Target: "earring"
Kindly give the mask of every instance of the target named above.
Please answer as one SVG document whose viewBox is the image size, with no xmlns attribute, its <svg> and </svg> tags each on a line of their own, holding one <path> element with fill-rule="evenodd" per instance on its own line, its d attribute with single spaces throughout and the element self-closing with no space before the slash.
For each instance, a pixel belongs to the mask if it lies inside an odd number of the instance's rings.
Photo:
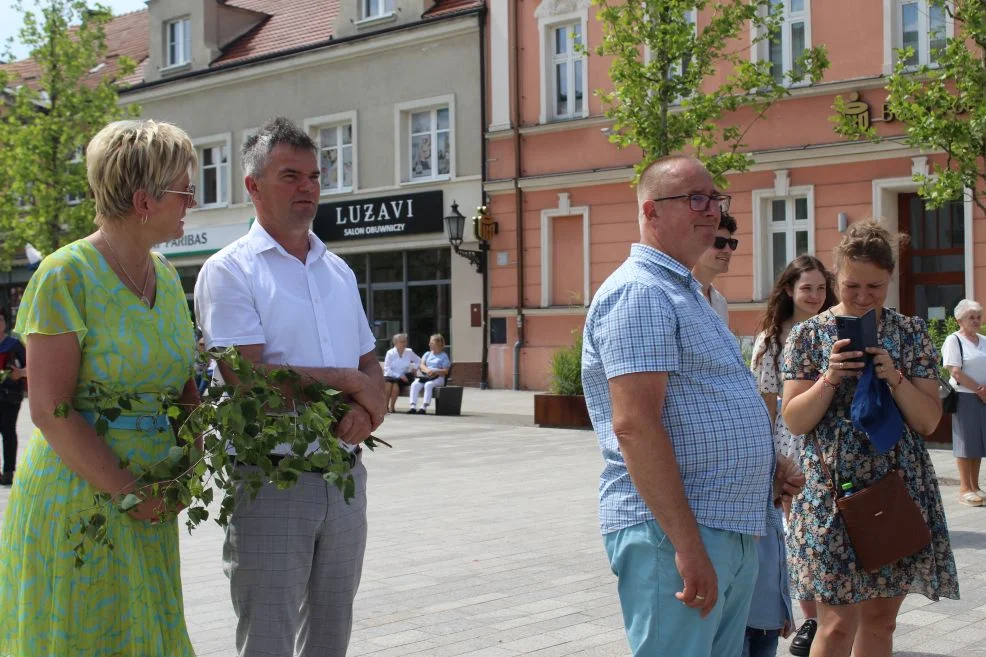
<svg viewBox="0 0 986 657">
<path fill-rule="evenodd" d="M 142 215 L 140 222 L 142 225 L 147 223 L 148 217 L 149 216 L 145 215 L 143 217 Z"/>
</svg>

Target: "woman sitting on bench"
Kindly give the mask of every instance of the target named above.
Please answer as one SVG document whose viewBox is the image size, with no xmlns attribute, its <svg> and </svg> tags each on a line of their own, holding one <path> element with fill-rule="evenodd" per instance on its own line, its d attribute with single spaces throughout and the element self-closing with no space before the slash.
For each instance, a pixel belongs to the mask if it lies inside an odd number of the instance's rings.
<svg viewBox="0 0 986 657">
<path fill-rule="evenodd" d="M 442 334 L 433 334 L 429 342 L 430 351 L 424 354 L 421 360 L 418 373 L 410 388 L 410 409 L 406 412 L 410 414 L 425 414 L 433 395 L 434 388 L 444 385 L 446 376 L 451 366 L 450 359 L 444 351 L 445 343 Z M 423 407 L 417 410 L 417 399 L 423 387 L 424 391 Z"/>
<path fill-rule="evenodd" d="M 396 403 L 400 390 L 401 385 L 409 384 L 414 376 L 420 362 L 419 358 L 412 349 L 408 348 L 408 337 L 406 333 L 398 333 L 393 336 L 392 341 L 393 347 L 386 353 L 384 362 L 385 394 L 388 401 L 388 413 L 396 412 Z"/>
</svg>

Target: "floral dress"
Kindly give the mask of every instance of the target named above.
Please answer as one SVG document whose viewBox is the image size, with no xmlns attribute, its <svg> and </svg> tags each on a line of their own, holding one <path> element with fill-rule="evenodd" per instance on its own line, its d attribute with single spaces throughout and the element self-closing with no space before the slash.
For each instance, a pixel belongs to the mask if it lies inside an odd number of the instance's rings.
<svg viewBox="0 0 986 657">
<path fill-rule="evenodd" d="M 791 459 L 800 464 L 802 449 L 803 437 L 799 435 L 792 435 L 786 424 L 780 411 L 783 380 L 780 370 L 781 360 L 780 350 L 777 345 L 771 344 L 768 348 L 765 344 L 765 332 L 761 332 L 756 338 L 753 348 L 754 359 L 751 363 L 751 368 L 758 386 L 758 390 L 761 395 L 772 395 L 776 397 L 776 417 L 774 425 L 774 442 L 775 452 Z M 757 363 L 757 355 L 764 352 Z"/>
<path fill-rule="evenodd" d="M 859 568 L 840 516 L 836 514 L 830 481 L 821 470 L 816 440 L 830 469 L 837 470 L 841 481 L 851 481 L 858 490 L 877 482 L 895 465 L 894 450 L 882 455 L 871 445 L 865 433 L 854 429 L 849 412 L 857 380 L 843 379 L 828 410 L 818 425 L 805 436 L 802 465 L 807 481 L 801 493 L 794 498 L 787 541 L 794 597 L 798 599 L 815 599 L 829 605 L 855 603 L 871 599 L 919 593 L 935 601 L 942 597 L 958 599 L 958 579 L 936 475 L 922 437 L 907 425 L 900 441 L 900 464 L 908 491 L 920 508 L 932 534 L 932 543 L 921 551 L 874 572 Z M 878 327 L 880 346 L 888 351 L 897 368 L 908 378 L 936 380 L 938 360 L 924 321 L 884 309 Z M 794 327 L 784 349 L 783 370 L 785 380 L 815 380 L 826 372 L 832 345 L 838 340 L 834 313 L 829 310 Z"/>
</svg>

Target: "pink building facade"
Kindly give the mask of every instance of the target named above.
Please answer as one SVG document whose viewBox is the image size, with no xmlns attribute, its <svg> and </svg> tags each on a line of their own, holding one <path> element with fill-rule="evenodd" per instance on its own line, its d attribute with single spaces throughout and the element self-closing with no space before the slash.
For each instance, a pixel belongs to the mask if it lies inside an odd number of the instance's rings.
<svg viewBox="0 0 986 657">
<path fill-rule="evenodd" d="M 884 114 L 885 86 L 898 47 L 914 45 L 919 63 L 932 63 L 934 39 L 955 29 L 947 17 L 929 11 L 927 0 L 784 0 L 785 22 L 780 48 L 772 51 L 778 70 L 785 70 L 803 47 L 826 44 L 831 64 L 820 84 L 796 88 L 749 131 L 746 141 L 756 162 L 750 171 L 728 177 L 740 243 L 729 273 L 715 283 L 729 301 L 731 330 L 745 342 L 753 336 L 774 278 L 793 257 L 810 252 L 831 265 L 832 251 L 849 223 L 876 216 L 912 236 L 894 279 L 888 304 L 910 314 L 933 318 L 949 316 L 957 301 L 986 291 L 986 220 L 967 198 L 933 211 L 925 208 L 912 178 L 942 155 L 911 150 L 897 139 L 904 127 Z M 579 54 L 572 41 L 583 38 L 591 51 L 600 42 L 602 30 L 589 0 L 493 0 L 488 3 L 487 112 L 487 172 L 484 187 L 500 229 L 490 245 L 490 382 L 493 387 L 547 388 L 551 354 L 570 344 L 599 285 L 626 257 L 638 234 L 635 196 L 630 184 L 640 153 L 632 149 L 619 150 L 607 140 L 608 121 L 595 90 L 608 87 L 608 60 Z M 833 101 L 840 95 L 849 100 L 856 93 L 858 120 L 871 123 L 886 139 L 877 144 L 847 141 L 833 131 Z M 772 57 L 766 48 L 749 47 L 751 58 Z"/>
</svg>

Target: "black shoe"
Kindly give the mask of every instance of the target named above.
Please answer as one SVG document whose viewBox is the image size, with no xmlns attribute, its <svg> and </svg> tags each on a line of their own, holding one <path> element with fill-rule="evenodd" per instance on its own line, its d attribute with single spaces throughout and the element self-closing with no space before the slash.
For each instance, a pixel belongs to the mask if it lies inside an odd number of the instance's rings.
<svg viewBox="0 0 986 657">
<path fill-rule="evenodd" d="M 817 630 L 817 621 L 812 619 L 807 619 L 803 624 L 796 634 L 790 645 L 790 653 L 798 657 L 809 657 L 811 646 Z"/>
<path fill-rule="evenodd" d="M 13 482 L 14 475 L 14 471 L 4 471 L 0 476 L 0 486 L 11 486 Z"/>
<path fill-rule="evenodd" d="M 412 407 L 405 413 L 410 414 L 416 414 L 418 411 L 413 407 Z"/>
<path fill-rule="evenodd" d="M 417 411 L 418 414 L 426 414 L 427 409 L 425 406 Z"/>
</svg>

